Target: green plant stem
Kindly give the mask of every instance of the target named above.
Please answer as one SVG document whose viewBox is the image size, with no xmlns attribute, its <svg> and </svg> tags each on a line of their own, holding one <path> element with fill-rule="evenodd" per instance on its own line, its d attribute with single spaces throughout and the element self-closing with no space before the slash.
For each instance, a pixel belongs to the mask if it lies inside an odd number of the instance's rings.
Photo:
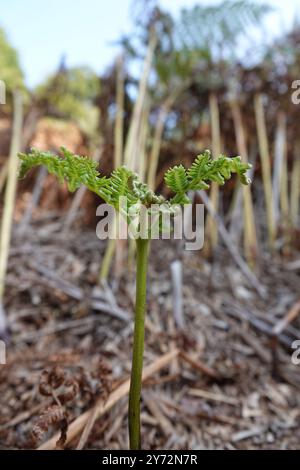
<svg viewBox="0 0 300 470">
<path fill-rule="evenodd" d="M 137 263 L 136 294 L 135 316 L 134 325 L 134 337 L 132 363 L 129 397 L 129 437 L 131 450 L 138 450 L 141 448 L 140 427 L 140 404 L 143 362 L 144 344 L 144 331 L 145 315 L 147 274 L 148 256 L 149 240 L 141 239 L 136 239 L 137 255 Z"/>
</svg>

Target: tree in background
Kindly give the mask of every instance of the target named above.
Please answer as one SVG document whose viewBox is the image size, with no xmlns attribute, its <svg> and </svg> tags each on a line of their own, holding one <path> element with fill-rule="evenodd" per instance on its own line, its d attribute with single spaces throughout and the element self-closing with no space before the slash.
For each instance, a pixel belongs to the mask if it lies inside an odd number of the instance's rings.
<svg viewBox="0 0 300 470">
<path fill-rule="evenodd" d="M 0 79 L 5 83 L 7 95 L 7 100 L 9 107 L 1 107 L 1 111 L 9 112 L 11 100 L 11 95 L 14 90 L 18 89 L 25 90 L 23 73 L 21 68 L 17 51 L 13 48 L 8 39 L 4 30 L 0 27 Z"/>
<path fill-rule="evenodd" d="M 100 82 L 98 77 L 92 69 L 88 67 L 81 67 L 67 68 L 63 61 L 60 65 L 59 70 L 35 89 L 35 98 L 38 105 L 47 110 L 48 115 L 61 119 L 75 121 L 79 126 L 88 136 L 92 136 L 98 123 L 98 118 L 97 109 L 94 105 L 94 101 L 100 90 Z"/>
</svg>

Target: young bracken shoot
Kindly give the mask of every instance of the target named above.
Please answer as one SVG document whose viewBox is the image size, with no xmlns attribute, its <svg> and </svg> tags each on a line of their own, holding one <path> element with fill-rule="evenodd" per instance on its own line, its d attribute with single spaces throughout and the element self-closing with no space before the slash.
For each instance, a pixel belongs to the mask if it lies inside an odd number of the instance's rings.
<svg viewBox="0 0 300 470">
<path fill-rule="evenodd" d="M 185 169 L 183 165 L 175 166 L 167 171 L 164 178 L 166 186 L 174 193 L 173 197 L 167 201 L 163 196 L 158 196 L 144 184 L 140 181 L 137 175 L 124 166 L 114 170 L 110 177 L 101 176 L 97 169 L 97 163 L 85 157 L 75 155 L 62 147 L 62 156 L 55 155 L 34 150 L 27 154 L 18 154 L 21 160 L 20 177 L 23 178 L 31 168 L 41 165 L 45 166 L 49 172 L 55 174 L 61 182 L 66 181 L 71 192 L 83 185 L 96 194 L 122 214 L 129 224 L 133 213 L 136 221 L 136 215 L 138 214 L 138 227 L 143 224 L 141 207 L 145 208 L 146 213 L 151 211 L 151 205 L 155 204 L 163 212 L 176 213 L 175 208 L 190 202 L 187 193 L 193 190 L 208 189 L 210 181 L 222 185 L 230 178 L 232 173 L 236 173 L 244 185 L 249 183 L 246 173 L 251 165 L 242 163 L 240 157 L 228 158 L 222 155 L 213 160 L 208 150 L 197 157 L 189 169 Z M 129 437 L 131 449 L 141 449 L 140 428 L 140 403 L 144 345 L 144 322 L 145 314 L 147 269 L 150 235 L 148 231 L 141 230 L 135 240 L 137 249 L 136 294 L 133 352 L 132 359 L 131 380 L 129 396 Z M 126 197 L 127 203 L 125 208 L 120 203 L 121 197 Z"/>
</svg>

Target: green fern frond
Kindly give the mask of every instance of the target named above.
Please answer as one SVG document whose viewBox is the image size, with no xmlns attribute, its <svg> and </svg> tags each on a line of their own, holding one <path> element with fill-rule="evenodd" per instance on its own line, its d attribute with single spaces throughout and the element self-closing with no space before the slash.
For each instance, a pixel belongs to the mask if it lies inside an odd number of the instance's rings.
<svg viewBox="0 0 300 470">
<path fill-rule="evenodd" d="M 177 166 L 173 166 L 175 167 L 169 169 L 165 175 L 164 179 L 167 187 L 176 193 L 183 194 L 187 192 L 188 188 L 188 181 L 186 171 L 182 164 Z"/>
<path fill-rule="evenodd" d="M 209 185 L 208 182 L 215 182 L 221 185 L 225 184 L 225 181 L 231 178 L 232 173 L 237 173 L 242 184 L 249 184 L 250 181 L 246 174 L 251 167 L 251 165 L 242 163 L 241 159 L 239 156 L 231 158 L 221 155 L 216 159 L 213 160 L 210 151 L 206 150 L 203 154 L 198 155 L 191 167 L 187 172 L 189 183 L 189 190 L 208 189 Z"/>
<path fill-rule="evenodd" d="M 143 183 L 139 179 L 138 175 L 124 166 L 113 171 L 109 178 L 101 177 L 97 167 L 97 163 L 86 157 L 76 155 L 62 147 L 62 156 L 55 155 L 47 152 L 41 152 L 34 149 L 28 154 L 18 154 L 22 162 L 19 177 L 23 178 L 35 166 L 44 165 L 50 173 L 55 174 L 61 182 L 66 181 L 71 192 L 84 185 L 90 190 L 100 196 L 103 200 L 128 217 L 130 212 L 129 208 L 141 203 L 149 207 L 153 204 L 164 205 L 164 211 L 168 211 L 174 215 L 176 206 L 190 203 L 187 193 L 191 190 L 207 189 L 212 181 L 222 185 L 233 173 L 237 173 L 242 183 L 246 185 L 250 182 L 246 174 L 251 165 L 242 163 L 240 157 L 229 158 L 222 155 L 213 160 L 209 149 L 197 157 L 187 171 L 182 164 L 169 169 L 165 175 L 165 184 L 176 194 L 167 202 L 163 196 L 158 196 Z M 126 209 L 120 207 L 120 197 L 126 198 Z"/>
<path fill-rule="evenodd" d="M 209 185 L 205 181 L 208 172 L 210 167 L 211 158 L 211 154 L 209 150 L 205 150 L 202 154 L 198 155 L 195 160 L 191 166 L 187 171 L 187 175 L 189 182 L 189 188 L 193 190 L 194 189 L 208 189 Z"/>
<path fill-rule="evenodd" d="M 209 188 L 209 183 L 212 182 L 222 185 L 231 177 L 232 173 L 237 173 L 240 179 L 243 184 L 249 184 L 250 181 L 246 174 L 251 165 L 242 163 L 241 158 L 237 157 L 229 158 L 221 154 L 217 159 L 213 159 L 209 150 L 205 150 L 202 154 L 198 155 L 188 171 L 182 165 L 174 167 L 168 170 L 165 176 L 165 182 L 169 189 L 176 193 L 169 203 L 174 204 L 185 204 L 190 202 L 186 194 L 189 190 L 200 190 Z"/>
<path fill-rule="evenodd" d="M 119 209 L 120 199 L 122 197 L 127 197 L 127 204 L 130 206 L 134 204 L 138 201 L 138 197 L 133 193 L 131 181 L 136 178 L 135 174 L 124 166 L 113 171 L 110 178 L 108 180 L 108 185 L 101 190 L 101 195 L 106 202 L 112 205 L 117 209 Z"/>
<path fill-rule="evenodd" d="M 242 163 L 240 155 L 231 159 L 234 170 L 234 171 L 231 172 L 236 172 L 242 184 L 247 185 L 251 183 L 251 179 L 247 176 L 247 171 L 253 166 L 250 164 L 246 164 Z"/>
<path fill-rule="evenodd" d="M 171 199 L 170 204 L 178 204 L 183 205 L 189 203 L 190 201 L 186 194 L 189 189 L 189 183 L 187 174 L 186 170 L 183 165 L 178 165 L 171 168 L 167 171 L 164 178 L 166 186 L 177 194 Z"/>
<path fill-rule="evenodd" d="M 26 175 L 33 167 L 44 165 L 50 173 L 56 175 L 61 183 L 67 181 L 68 189 L 72 192 L 79 188 L 82 184 L 90 190 L 101 196 L 101 189 L 107 185 L 107 179 L 104 177 L 100 177 L 100 174 L 97 169 L 97 163 L 87 157 L 75 155 L 71 152 L 64 148 L 61 148 L 62 156 L 55 155 L 49 152 L 41 152 L 36 149 L 32 149 L 31 153 L 27 154 L 18 154 L 22 162 L 20 168 L 19 177 L 23 179 Z"/>
</svg>

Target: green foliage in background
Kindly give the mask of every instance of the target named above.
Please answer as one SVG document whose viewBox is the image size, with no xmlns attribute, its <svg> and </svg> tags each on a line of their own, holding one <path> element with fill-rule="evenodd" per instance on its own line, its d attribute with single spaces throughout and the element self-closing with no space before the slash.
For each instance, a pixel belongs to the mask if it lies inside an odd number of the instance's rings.
<svg viewBox="0 0 300 470">
<path fill-rule="evenodd" d="M 179 21 L 175 33 L 177 42 L 189 50 L 205 50 L 210 53 L 211 60 L 220 58 L 231 52 L 233 47 L 237 44 L 241 34 L 249 33 L 251 29 L 259 25 L 264 16 L 271 10 L 271 7 L 263 2 L 256 2 L 248 0 L 225 0 L 217 4 L 210 6 L 198 4 L 191 8 L 182 10 Z"/>
<path fill-rule="evenodd" d="M 98 123 L 98 114 L 97 109 L 94 105 L 94 101 L 100 90 L 100 81 L 96 74 L 88 67 L 74 67 L 76 68 L 64 69 L 49 77 L 44 83 L 37 87 L 36 92 L 36 96 L 39 101 L 45 104 L 50 115 L 64 119 L 70 119 L 77 122 L 83 131 L 88 134 L 93 134 Z"/>
<path fill-rule="evenodd" d="M 0 80 L 4 81 L 8 92 L 12 92 L 16 88 L 20 89 L 24 88 L 23 74 L 20 66 L 19 59 L 17 52 L 11 45 L 3 29 L 0 27 Z"/>
</svg>

